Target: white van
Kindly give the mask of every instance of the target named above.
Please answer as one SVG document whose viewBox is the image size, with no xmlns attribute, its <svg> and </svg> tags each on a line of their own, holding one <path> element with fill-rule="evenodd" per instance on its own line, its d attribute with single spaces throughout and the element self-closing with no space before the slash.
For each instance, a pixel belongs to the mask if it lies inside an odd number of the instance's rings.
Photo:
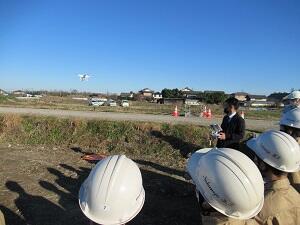
<svg viewBox="0 0 300 225">
<path fill-rule="evenodd" d="M 94 106 L 100 106 L 104 105 L 107 100 L 105 99 L 95 98 L 91 98 L 89 101 L 89 105 Z"/>
<path fill-rule="evenodd" d="M 123 107 L 129 107 L 129 103 L 128 100 L 122 100 L 120 105 Z"/>
<path fill-rule="evenodd" d="M 109 99 L 107 102 L 107 105 L 110 106 L 117 106 L 117 105 L 116 101 L 112 100 L 113 99 Z"/>
</svg>

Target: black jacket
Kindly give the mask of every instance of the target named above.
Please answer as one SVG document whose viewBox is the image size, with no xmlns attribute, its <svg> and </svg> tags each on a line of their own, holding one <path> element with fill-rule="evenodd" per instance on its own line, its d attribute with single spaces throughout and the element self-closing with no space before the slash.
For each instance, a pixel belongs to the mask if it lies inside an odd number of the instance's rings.
<svg viewBox="0 0 300 225">
<path fill-rule="evenodd" d="M 238 115 L 238 113 L 236 113 L 228 123 L 229 117 L 228 115 L 224 116 L 221 126 L 222 129 L 225 134 L 226 138 L 225 140 L 219 140 L 218 138 L 217 146 L 218 148 L 223 147 L 232 148 L 238 150 L 239 150 L 239 145 L 240 141 L 244 138 L 245 132 L 245 122 L 243 118 Z"/>
</svg>

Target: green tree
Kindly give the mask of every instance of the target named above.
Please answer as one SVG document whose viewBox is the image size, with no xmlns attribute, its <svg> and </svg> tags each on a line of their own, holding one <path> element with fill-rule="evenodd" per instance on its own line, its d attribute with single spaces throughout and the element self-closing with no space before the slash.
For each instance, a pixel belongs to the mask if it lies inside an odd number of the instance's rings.
<svg viewBox="0 0 300 225">
<path fill-rule="evenodd" d="M 172 96 L 172 90 L 170 89 L 164 88 L 162 91 L 162 96 L 165 98 L 171 98 Z"/>
<path fill-rule="evenodd" d="M 162 91 L 162 96 L 165 98 L 181 98 L 183 96 L 180 90 L 176 88 L 174 89 L 170 89 L 164 88 Z"/>
<path fill-rule="evenodd" d="M 204 93 L 204 98 L 203 98 L 206 103 L 211 104 L 218 104 L 222 103 L 226 100 L 228 96 L 224 93 L 217 92 L 214 92 L 210 93 Z"/>
</svg>

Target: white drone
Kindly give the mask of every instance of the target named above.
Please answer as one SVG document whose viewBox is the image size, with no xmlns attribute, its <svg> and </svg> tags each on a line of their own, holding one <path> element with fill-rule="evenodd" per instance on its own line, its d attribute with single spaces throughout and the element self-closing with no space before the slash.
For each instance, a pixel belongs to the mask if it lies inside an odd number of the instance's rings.
<svg viewBox="0 0 300 225">
<path fill-rule="evenodd" d="M 78 75 L 80 79 L 80 81 L 88 81 L 88 79 L 92 76 L 90 76 L 87 74 L 80 74 Z"/>
</svg>

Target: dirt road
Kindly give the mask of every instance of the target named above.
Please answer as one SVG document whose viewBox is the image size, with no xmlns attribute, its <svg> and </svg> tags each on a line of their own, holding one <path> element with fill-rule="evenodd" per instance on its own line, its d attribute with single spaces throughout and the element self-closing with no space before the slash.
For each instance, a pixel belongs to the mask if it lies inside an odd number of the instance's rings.
<svg viewBox="0 0 300 225">
<path fill-rule="evenodd" d="M 206 126 L 212 123 L 221 123 L 221 118 L 206 119 L 198 117 L 188 117 L 190 118 L 181 117 L 175 118 L 170 115 L 157 115 L 145 114 L 127 113 L 105 112 L 92 112 L 82 111 L 60 110 L 43 109 L 23 108 L 0 107 L 0 113 L 7 113 L 26 114 L 39 115 L 61 117 L 74 117 L 92 119 L 108 120 L 127 121 L 139 121 L 150 122 L 171 123 L 175 124 L 180 123 L 202 125 Z M 261 131 L 268 129 L 278 129 L 278 121 L 266 120 L 260 120 L 246 119 L 246 126 L 248 130 Z"/>
<path fill-rule="evenodd" d="M 82 154 L 80 150 L 59 147 L 27 146 L 11 146 L 0 144 L 0 209 L 4 214 L 8 225 L 21 225 L 25 224 L 36 225 L 88 225 L 89 223 L 81 211 L 78 204 L 78 193 L 81 183 L 85 180 L 94 164 L 89 163 L 81 159 Z M 146 193 L 146 198 L 144 206 L 142 210 L 135 219 L 128 223 L 128 225 L 196 225 L 200 224 L 200 216 L 199 209 L 197 205 L 193 187 L 190 183 L 186 182 L 181 175 L 184 171 L 171 169 L 152 162 L 146 162 L 142 160 L 136 159 L 142 172 L 143 179 L 143 183 Z M 179 174 L 176 179 L 173 174 Z"/>
</svg>

